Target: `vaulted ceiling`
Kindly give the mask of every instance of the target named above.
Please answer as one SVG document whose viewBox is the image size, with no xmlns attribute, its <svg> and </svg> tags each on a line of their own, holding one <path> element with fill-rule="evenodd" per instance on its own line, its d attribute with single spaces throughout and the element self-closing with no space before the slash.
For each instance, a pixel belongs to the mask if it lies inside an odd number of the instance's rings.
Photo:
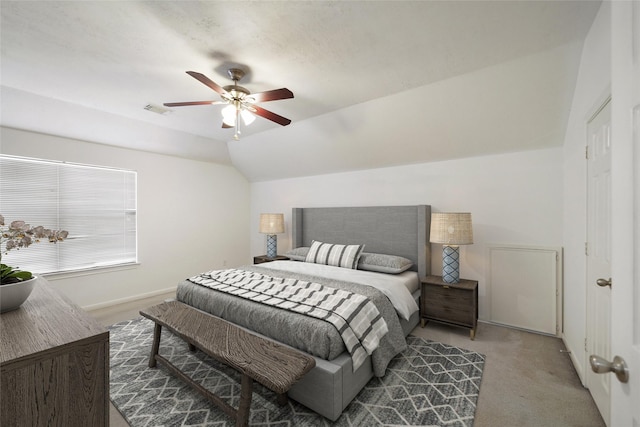
<svg viewBox="0 0 640 427">
<path fill-rule="evenodd" d="M 600 6 L 600 1 L 431 1 L 350 2 L 138 1 L 109 2 L 1 1 L 1 125 L 96 142 L 233 165 L 253 181 L 434 161 L 562 145 L 584 39 Z M 145 110 L 146 105 L 161 105 L 165 102 L 220 99 L 216 93 L 184 72 L 190 70 L 201 72 L 222 86 L 232 83 L 225 72 L 233 65 L 248 71 L 241 84 L 253 93 L 287 86 L 296 97 L 260 105 L 293 121 L 285 128 L 261 118 L 242 130 L 241 141 L 234 141 L 232 129 L 221 129 L 220 105 L 173 108 L 164 115 Z"/>
</svg>

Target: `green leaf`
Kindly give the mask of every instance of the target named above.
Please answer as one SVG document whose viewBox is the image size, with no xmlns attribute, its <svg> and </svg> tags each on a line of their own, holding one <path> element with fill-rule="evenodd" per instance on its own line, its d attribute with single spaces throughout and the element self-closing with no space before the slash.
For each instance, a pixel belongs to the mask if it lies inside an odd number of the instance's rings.
<svg viewBox="0 0 640 427">
<path fill-rule="evenodd" d="M 21 271 L 17 269 L 4 264 L 0 264 L 0 284 L 7 284 L 19 282 L 31 279 L 33 277 L 31 272 L 25 271 Z"/>
<path fill-rule="evenodd" d="M 33 277 L 31 272 L 26 271 L 22 271 L 16 270 L 11 275 L 10 273 L 9 278 L 16 278 L 22 280 L 22 281 L 31 279 Z"/>
</svg>

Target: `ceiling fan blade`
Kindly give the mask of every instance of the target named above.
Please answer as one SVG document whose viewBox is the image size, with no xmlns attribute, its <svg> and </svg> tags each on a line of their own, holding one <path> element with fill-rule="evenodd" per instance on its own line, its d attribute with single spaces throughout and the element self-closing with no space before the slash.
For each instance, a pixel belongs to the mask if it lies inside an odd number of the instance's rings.
<svg viewBox="0 0 640 427">
<path fill-rule="evenodd" d="M 200 105 L 210 105 L 221 104 L 225 102 L 219 101 L 192 101 L 190 102 L 181 102 L 165 103 L 162 105 L 169 107 L 187 106 Z"/>
<path fill-rule="evenodd" d="M 267 110 L 255 105 L 251 107 L 252 112 L 262 117 L 284 126 L 286 126 L 291 123 L 291 120 Z"/>
<path fill-rule="evenodd" d="M 227 91 L 217 84 L 204 75 L 200 73 L 192 71 L 187 71 L 186 73 L 193 77 L 213 90 L 221 95 L 227 95 L 228 93 Z"/>
<path fill-rule="evenodd" d="M 255 102 L 264 102 L 276 100 L 294 98 L 294 94 L 290 90 L 286 88 L 279 89 L 262 92 L 250 94 L 249 97 L 255 100 Z"/>
<path fill-rule="evenodd" d="M 222 128 L 224 129 L 228 128 L 232 128 L 235 126 L 231 126 L 226 123 L 223 120 L 222 124 Z"/>
</svg>

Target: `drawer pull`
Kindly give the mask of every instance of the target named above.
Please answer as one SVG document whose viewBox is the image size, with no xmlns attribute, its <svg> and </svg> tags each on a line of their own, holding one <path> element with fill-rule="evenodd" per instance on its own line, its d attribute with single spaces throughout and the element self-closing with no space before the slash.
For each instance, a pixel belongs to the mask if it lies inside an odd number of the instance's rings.
<svg viewBox="0 0 640 427">
<path fill-rule="evenodd" d="M 443 285 L 444 290 L 445 289 L 449 289 L 449 286 L 447 285 Z"/>
</svg>

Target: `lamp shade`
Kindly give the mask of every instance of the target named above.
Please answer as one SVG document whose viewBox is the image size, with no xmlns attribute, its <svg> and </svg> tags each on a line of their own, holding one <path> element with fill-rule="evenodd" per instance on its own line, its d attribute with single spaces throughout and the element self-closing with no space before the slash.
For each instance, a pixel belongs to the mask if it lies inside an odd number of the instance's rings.
<svg viewBox="0 0 640 427">
<path fill-rule="evenodd" d="M 265 234 L 274 235 L 272 234 L 284 233 L 284 215 L 280 213 L 261 213 L 260 218 L 259 232 Z"/>
<path fill-rule="evenodd" d="M 462 245 L 473 244 L 473 237 L 471 213 L 431 213 L 430 242 L 434 243 L 438 243 L 446 245 Z"/>
<path fill-rule="evenodd" d="M 250 125 L 255 119 L 255 115 L 252 114 L 252 113 L 245 109 L 244 109 L 240 111 L 240 114 L 245 124 L 246 125 Z"/>
<path fill-rule="evenodd" d="M 223 117 L 223 121 L 226 125 L 234 127 L 236 123 L 236 115 L 237 111 L 235 106 L 231 104 L 221 109 L 221 113 Z"/>
<path fill-rule="evenodd" d="M 223 118 L 224 125 L 225 124 L 232 127 L 236 126 L 236 122 L 238 113 L 238 109 L 235 105 L 231 104 L 223 108 L 221 111 Z M 245 109 L 240 109 L 239 113 L 245 125 L 249 125 L 255 120 L 255 116 L 252 113 Z"/>
</svg>

